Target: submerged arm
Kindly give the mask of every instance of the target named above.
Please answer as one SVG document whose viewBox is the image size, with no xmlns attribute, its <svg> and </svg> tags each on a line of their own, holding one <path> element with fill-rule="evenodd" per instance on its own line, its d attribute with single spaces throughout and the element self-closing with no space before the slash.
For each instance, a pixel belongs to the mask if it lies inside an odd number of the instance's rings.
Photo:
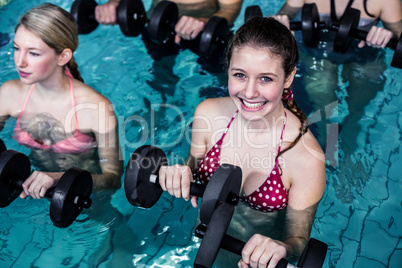
<svg viewBox="0 0 402 268">
<path fill-rule="evenodd" d="M 197 107 L 192 126 L 191 148 L 184 165 L 162 166 L 159 172 L 159 182 L 163 190 L 168 192 L 178 198 L 182 197 L 186 200 L 188 200 L 190 196 L 190 186 L 193 181 L 193 176 L 196 172 L 199 163 L 205 153 L 206 147 L 206 138 L 209 128 L 205 126 L 205 116 L 199 115 L 202 104 Z M 191 197 L 191 202 L 194 207 L 197 207 L 197 197 Z M 203 114 L 204 110 L 200 113 Z"/>
<path fill-rule="evenodd" d="M 10 117 L 8 116 L 6 116 L 0 115 L 0 131 L 2 131 L 8 118 Z"/>
<path fill-rule="evenodd" d="M 19 96 L 15 95 L 17 90 L 13 89 L 14 81 L 8 81 L 3 84 L 0 88 L 0 131 L 2 131 L 4 127 L 6 122 L 11 115 L 11 110 L 14 105 L 13 100 L 19 98 Z"/>
<path fill-rule="evenodd" d="M 382 7 L 381 11 L 380 18 L 385 28 L 391 31 L 394 35 L 394 37 L 398 38 L 401 36 L 402 28 L 402 4 L 400 0 L 393 0 L 391 1 L 382 1 L 383 6 Z"/>
<path fill-rule="evenodd" d="M 286 223 L 285 231 L 284 236 L 284 242 L 292 248 L 291 257 L 296 259 L 300 256 L 307 243 L 309 239 L 311 230 L 315 215 L 318 205 L 318 203 L 307 208 L 302 210 L 298 210 L 293 208 L 289 206 L 287 207 L 285 223 Z"/>
<path fill-rule="evenodd" d="M 299 257 L 305 246 L 309 238 L 316 211 L 319 203 L 324 193 L 326 181 L 325 159 L 322 150 L 311 133 L 307 132 L 293 149 L 285 154 L 293 153 L 299 157 L 290 156 L 286 157 L 289 167 L 288 174 L 291 178 L 291 185 L 289 191 L 289 197 L 285 223 L 284 241 L 291 249 L 290 256 L 295 257 Z"/>
<path fill-rule="evenodd" d="M 123 172 L 123 163 L 119 141 L 118 130 L 118 125 L 116 117 L 113 111 L 109 111 L 109 113 L 106 117 L 106 128 L 104 132 L 102 129 L 97 129 L 96 136 L 98 143 L 98 152 L 100 164 L 102 170 L 102 174 L 92 174 L 95 189 L 101 190 L 102 189 L 116 189 L 121 187 L 121 176 Z"/>
</svg>

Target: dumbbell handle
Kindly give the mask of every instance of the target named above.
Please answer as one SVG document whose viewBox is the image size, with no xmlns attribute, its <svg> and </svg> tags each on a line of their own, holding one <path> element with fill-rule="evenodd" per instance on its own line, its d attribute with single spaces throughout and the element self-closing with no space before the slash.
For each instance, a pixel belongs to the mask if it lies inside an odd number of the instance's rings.
<svg viewBox="0 0 402 268">
<path fill-rule="evenodd" d="M 290 30 L 294 31 L 298 31 L 302 30 L 302 21 L 291 21 L 290 24 Z M 325 29 L 326 27 L 326 23 L 322 21 L 321 21 L 318 23 L 319 24 L 314 26 L 318 29 Z"/>
<path fill-rule="evenodd" d="M 369 32 L 359 29 L 355 28 L 351 28 L 349 34 L 351 37 L 361 40 L 366 40 L 368 33 Z M 389 42 L 387 43 L 386 47 L 390 48 L 394 50 L 395 50 L 397 46 L 398 40 L 394 38 L 391 38 Z M 333 23 L 331 26 L 331 30 L 335 31 L 336 32 L 338 31 L 340 26 L 336 23 Z"/>
<path fill-rule="evenodd" d="M 206 187 L 206 186 L 201 184 L 195 183 L 190 183 L 190 195 L 196 196 L 199 197 L 203 197 Z M 233 193 L 229 193 L 227 198 L 226 203 L 233 205 L 237 205 L 239 201 L 239 197 L 237 194 Z M 150 177 L 150 182 L 159 184 L 159 176 L 155 175 L 156 174 L 151 174 Z"/>
<path fill-rule="evenodd" d="M 75 196 L 73 201 L 72 199 L 72 203 L 79 207 L 88 208 L 90 208 L 92 203 L 92 201 L 89 197 L 88 199 L 80 197 L 81 196 L 76 196 Z M 50 187 L 45 193 L 45 197 L 52 199 L 51 198 L 53 197 L 56 187 Z M 22 188 L 22 183 L 23 185 L 24 180 L 19 180 L 13 179 L 15 180 L 11 180 L 11 183 L 18 187 Z"/>
<path fill-rule="evenodd" d="M 141 19 L 139 18 L 144 18 L 144 15 L 137 13 L 133 13 L 133 19 L 136 20 Z M 88 17 L 88 19 L 95 21 L 96 19 L 95 15 L 96 14 L 92 13 L 87 15 Z M 146 19 L 147 21 L 149 20 L 147 19 Z M 116 9 L 117 11 L 117 8 Z"/>
<path fill-rule="evenodd" d="M 229 235 L 225 234 L 222 240 L 220 247 L 228 251 L 236 254 L 240 256 L 241 256 L 242 251 L 246 243 L 240 240 Z M 204 224 L 199 224 L 196 229 L 195 231 L 195 235 L 200 238 L 202 239 L 204 236 L 206 232 L 207 228 Z M 287 260 L 283 259 L 281 259 L 278 263 L 276 267 L 277 268 L 297 268 L 291 264 L 289 264 Z"/>
</svg>

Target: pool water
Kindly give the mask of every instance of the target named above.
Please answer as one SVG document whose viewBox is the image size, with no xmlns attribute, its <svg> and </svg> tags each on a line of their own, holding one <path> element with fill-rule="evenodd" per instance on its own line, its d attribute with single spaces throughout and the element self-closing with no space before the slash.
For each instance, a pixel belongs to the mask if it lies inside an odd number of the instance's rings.
<svg viewBox="0 0 402 268">
<path fill-rule="evenodd" d="M 305 88 L 305 79 L 311 78 L 310 72 L 320 70 L 324 63 L 310 56 L 300 41 L 301 61 L 294 85 L 295 97 L 300 107 L 310 116 L 311 128 L 325 150 L 327 161 L 327 187 L 317 212 L 311 235 L 329 245 L 324 267 L 402 267 L 401 169 L 402 159 L 401 141 L 402 129 L 401 107 L 402 71 L 388 66 L 379 76 L 367 78 L 367 87 L 353 87 L 353 81 L 344 79 L 341 72 L 348 71 L 342 64 L 336 67 L 336 99 L 324 99 L 325 107 L 313 101 Z M 193 236 L 197 211 L 188 203 L 165 194 L 153 208 L 146 210 L 132 207 L 125 198 L 124 190 L 120 189 L 116 193 L 102 192 L 93 194 L 94 205 L 79 217 L 77 222 L 65 229 L 54 228 L 49 218 L 49 200 L 16 200 L 9 206 L 0 210 L 0 267 L 192 267 L 200 241 Z M 80 46 L 74 55 L 86 83 L 110 99 L 114 104 L 120 127 L 120 140 L 126 166 L 132 152 L 139 146 L 152 143 L 165 151 L 171 164 L 183 162 L 189 150 L 189 135 L 194 108 L 205 98 L 227 95 L 226 74 L 209 71 L 197 62 L 198 57 L 189 50 L 183 50 L 176 56 L 168 56 L 157 62 L 148 54 L 141 37 L 129 38 L 123 35 L 118 27 L 101 26 L 92 33 L 80 36 Z M 0 1 L 0 84 L 19 77 L 14 68 L 12 46 L 13 32 L 19 16 L 44 0 Z M 243 23 L 244 11 L 247 6 L 258 3 L 266 16 L 273 15 L 285 1 L 245 0 L 242 11 L 233 28 L 237 29 Z M 10 139 L 16 120 L 9 120 L 0 135 L 9 148 L 29 154 L 29 150 Z M 394 51 L 386 49 L 383 63 L 389 66 Z M 70 10 L 72 1 L 48 1 Z M 369 75 L 368 70 L 352 69 L 355 76 Z M 383 86 L 374 87 L 378 77 Z M 145 8 L 150 7 L 150 0 L 144 0 Z M 357 94 L 357 102 L 350 101 Z"/>
</svg>

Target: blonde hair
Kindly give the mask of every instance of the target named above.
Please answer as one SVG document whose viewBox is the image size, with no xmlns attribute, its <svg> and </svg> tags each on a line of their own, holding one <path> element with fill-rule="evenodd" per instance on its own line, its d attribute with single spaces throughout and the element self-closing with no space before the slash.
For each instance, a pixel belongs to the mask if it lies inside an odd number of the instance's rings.
<svg viewBox="0 0 402 268">
<path fill-rule="evenodd" d="M 47 44 L 50 48 L 54 49 L 57 54 L 61 54 L 63 50 L 67 48 L 72 50 L 73 53 L 77 49 L 79 41 L 78 40 L 78 32 L 75 20 L 71 14 L 63 9 L 53 4 L 45 3 L 33 8 L 21 17 L 15 29 L 15 33 L 22 24 L 25 28 L 36 35 Z M 78 66 L 73 56 L 72 57 L 66 66 L 74 77 L 82 82 L 83 80 L 78 69 Z"/>
</svg>

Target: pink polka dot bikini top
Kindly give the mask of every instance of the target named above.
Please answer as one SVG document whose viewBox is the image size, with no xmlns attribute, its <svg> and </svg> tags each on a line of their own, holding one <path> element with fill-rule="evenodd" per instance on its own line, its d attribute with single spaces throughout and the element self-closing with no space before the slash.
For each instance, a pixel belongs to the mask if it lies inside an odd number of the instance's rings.
<svg viewBox="0 0 402 268">
<path fill-rule="evenodd" d="M 263 212 L 272 212 L 281 210 L 287 206 L 288 194 L 282 182 L 278 165 L 278 159 L 277 159 L 273 168 L 268 177 L 261 186 L 248 196 L 244 194 L 240 197 L 242 201 L 249 205 L 252 209 Z M 238 111 L 236 111 L 220 139 L 207 153 L 200 163 L 197 172 L 197 176 L 202 185 L 207 185 L 213 174 L 220 165 L 220 153 L 223 140 L 231 124 L 238 113 Z M 283 138 L 283 134 L 286 123 L 286 111 L 285 114 L 285 118 L 278 147 L 278 155 L 280 151 Z"/>
</svg>

